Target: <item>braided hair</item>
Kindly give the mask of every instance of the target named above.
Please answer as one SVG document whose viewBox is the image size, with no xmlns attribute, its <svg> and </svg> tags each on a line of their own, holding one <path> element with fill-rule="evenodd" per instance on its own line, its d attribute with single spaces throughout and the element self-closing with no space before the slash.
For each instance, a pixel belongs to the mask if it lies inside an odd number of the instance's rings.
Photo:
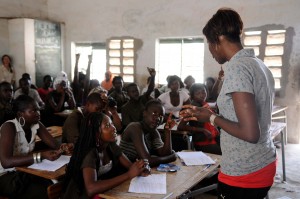
<svg viewBox="0 0 300 199">
<path fill-rule="evenodd" d="M 77 185 L 79 193 L 83 193 L 84 187 L 84 182 L 82 170 L 81 168 L 83 160 L 90 151 L 96 148 L 96 135 L 99 131 L 99 127 L 100 127 L 104 117 L 105 117 L 105 114 L 97 112 L 93 112 L 86 116 L 81 123 L 80 128 L 80 132 L 79 137 L 75 145 L 74 149 L 73 154 L 69 163 L 66 170 L 66 174 L 63 185 L 63 189 L 66 190 L 67 186 L 72 178 Z M 99 160 L 97 160 L 96 170 L 98 170 L 100 165 L 99 164 Z"/>
</svg>

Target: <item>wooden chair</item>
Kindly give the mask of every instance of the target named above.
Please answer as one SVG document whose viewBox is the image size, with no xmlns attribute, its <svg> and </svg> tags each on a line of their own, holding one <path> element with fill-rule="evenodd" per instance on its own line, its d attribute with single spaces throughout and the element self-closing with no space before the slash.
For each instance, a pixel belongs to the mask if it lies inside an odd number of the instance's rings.
<svg viewBox="0 0 300 199">
<path fill-rule="evenodd" d="M 48 198 L 51 199 L 59 199 L 62 192 L 62 182 L 57 182 L 59 183 L 56 183 L 52 185 L 48 186 L 47 190 Z"/>
</svg>

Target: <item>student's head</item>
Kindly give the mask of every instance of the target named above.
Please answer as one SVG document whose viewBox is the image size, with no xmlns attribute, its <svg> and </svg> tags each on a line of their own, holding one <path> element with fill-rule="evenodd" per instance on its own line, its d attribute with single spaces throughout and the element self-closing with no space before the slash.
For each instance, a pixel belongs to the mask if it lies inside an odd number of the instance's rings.
<svg viewBox="0 0 300 199">
<path fill-rule="evenodd" d="M 205 85 L 208 90 L 208 92 L 212 92 L 211 91 L 215 82 L 215 79 L 211 77 L 207 77 L 209 78 L 206 78 L 205 83 Z"/>
<path fill-rule="evenodd" d="M 53 82 L 53 77 L 49 75 L 45 75 L 43 78 L 44 87 L 48 88 L 52 86 Z"/>
<path fill-rule="evenodd" d="M 189 91 L 190 91 L 190 95 L 192 100 L 196 102 L 201 103 L 205 102 L 207 97 L 207 92 L 204 84 L 197 83 L 192 85 Z"/>
<path fill-rule="evenodd" d="M 13 111 L 15 114 L 21 126 L 24 126 L 26 123 L 29 127 L 30 126 L 33 124 L 37 124 L 40 119 L 40 115 L 38 105 L 36 101 L 32 98 L 29 96 L 25 95 L 21 95 L 15 99 L 13 103 Z"/>
<path fill-rule="evenodd" d="M 113 74 L 109 71 L 106 71 L 105 74 L 105 80 L 108 81 L 111 79 L 112 75 Z"/>
<path fill-rule="evenodd" d="M 29 93 L 29 91 L 31 83 L 29 79 L 24 77 L 19 80 L 19 85 L 22 90 L 22 92 L 26 95 L 30 94 Z"/>
<path fill-rule="evenodd" d="M 106 145 L 110 142 L 116 142 L 116 129 L 112 123 L 109 117 L 102 113 L 95 112 L 91 113 L 84 118 L 81 124 L 79 137 L 75 145 L 74 151 L 69 164 L 68 164 L 65 181 L 64 186 L 64 190 L 68 182 L 73 179 L 77 185 L 79 193 L 84 191 L 84 182 L 83 177 L 82 168 L 81 168 L 83 160 L 87 153 L 94 149 L 98 149 L 100 153 Z M 96 163 L 96 170 L 100 169 L 99 168 L 99 163 Z"/>
<path fill-rule="evenodd" d="M 85 109 L 87 112 L 88 113 L 96 112 L 100 112 L 105 108 L 106 104 L 105 99 L 104 99 L 106 95 L 106 99 L 107 98 L 106 93 L 100 94 L 99 92 L 95 92 L 88 95 L 87 100 L 85 107 Z M 105 96 L 103 96 L 104 94 Z"/>
<path fill-rule="evenodd" d="M 112 81 L 113 86 L 116 91 L 122 91 L 123 85 L 124 85 L 123 78 L 120 76 L 115 76 Z"/>
<path fill-rule="evenodd" d="M 168 86 L 171 90 L 172 91 L 177 91 L 182 87 L 181 82 L 180 76 L 179 78 L 177 75 L 172 75 L 174 76 L 169 76 L 168 81 Z"/>
<path fill-rule="evenodd" d="M 143 112 L 143 121 L 151 128 L 157 128 L 163 121 L 164 116 L 165 112 L 164 108 L 159 100 L 153 99 L 146 103 L 145 108 L 145 109 Z"/>
<path fill-rule="evenodd" d="M 29 73 L 23 73 L 22 76 L 22 78 L 26 78 L 30 80 L 31 82 L 31 77 Z"/>
<path fill-rule="evenodd" d="M 67 76 L 67 74 L 63 71 L 61 71 L 56 77 L 53 84 L 54 89 L 55 89 L 59 92 L 61 93 L 62 92 L 69 86 L 68 84 L 69 82 Z"/>
<path fill-rule="evenodd" d="M 138 88 L 137 84 L 133 83 L 130 83 L 127 87 L 127 93 L 130 98 L 131 99 L 137 101 L 139 98 L 139 92 L 140 94 L 139 90 L 139 86 Z"/>
<path fill-rule="evenodd" d="M 207 41 L 209 45 L 209 49 L 212 55 L 216 60 L 220 64 L 226 63 L 227 59 L 224 55 L 223 51 L 220 46 L 226 39 L 226 42 L 241 44 L 240 36 L 242 32 L 243 28 L 243 23 L 238 13 L 232 9 L 228 8 L 220 8 L 207 23 L 203 29 L 203 33 L 206 37 Z"/>
<path fill-rule="evenodd" d="M 5 55 L 2 56 L 2 63 L 5 65 L 9 65 L 9 67 L 11 63 L 11 59 L 10 56 L 5 54 Z"/>
<path fill-rule="evenodd" d="M 100 84 L 98 80 L 96 79 L 92 79 L 91 81 L 90 79 L 90 84 L 89 88 L 90 90 L 95 88 L 99 86 L 100 86 Z"/>
<path fill-rule="evenodd" d="M 188 76 L 184 79 L 184 84 L 185 84 L 187 89 L 189 89 L 192 85 L 193 84 L 195 83 L 195 79 L 190 75 Z"/>
<path fill-rule="evenodd" d="M 5 82 L 1 82 L 0 85 L 0 100 L 4 101 L 5 102 L 11 102 L 11 101 L 13 97 L 13 88 L 11 84 L 7 82 L 3 81 Z"/>
</svg>

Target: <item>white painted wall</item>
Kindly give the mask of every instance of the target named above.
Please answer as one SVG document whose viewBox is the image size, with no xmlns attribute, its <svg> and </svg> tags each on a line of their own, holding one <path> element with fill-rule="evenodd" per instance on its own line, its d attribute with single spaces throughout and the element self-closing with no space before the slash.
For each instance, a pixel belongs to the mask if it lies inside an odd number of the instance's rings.
<svg viewBox="0 0 300 199">
<path fill-rule="evenodd" d="M 207 21 L 216 11 L 219 7 L 231 7 L 238 11 L 243 19 L 245 28 L 258 27 L 270 24 L 284 25 L 287 29 L 289 27 L 294 30 L 294 34 L 292 46 L 292 50 L 289 62 L 290 67 L 288 73 L 289 81 L 285 89 L 285 95 L 277 98 L 276 103 L 289 106 L 288 112 L 289 142 L 299 143 L 300 139 L 300 126 L 298 125 L 300 117 L 299 95 L 300 75 L 300 14 L 299 10 L 300 4 L 300 0 L 268 0 L 264 1 L 258 0 L 249 1 L 243 0 L 216 0 L 212 1 L 196 0 L 154 0 L 150 1 L 146 0 L 91 0 L 87 1 L 83 0 L 51 0 L 39 2 L 32 0 L 25 1 L 19 0 L 11 1 L 7 0 L 3 0 L 1 6 L 8 9 L 2 9 L 1 16 L 18 17 L 26 17 L 52 20 L 58 22 L 62 22 L 65 24 L 64 33 L 64 59 L 65 57 L 64 67 L 69 76 L 72 74 L 71 59 L 71 42 L 85 41 L 98 42 L 104 42 L 112 36 L 131 36 L 143 41 L 142 48 L 138 51 L 137 68 L 137 83 L 144 84 L 147 75 L 146 70 L 146 66 L 154 66 L 155 62 L 155 40 L 160 37 L 173 37 L 202 35 L 202 29 Z M 218 64 L 212 58 L 206 45 L 205 60 L 205 77 L 217 75 L 219 68 Z M 0 36 L 5 34 L 0 29 Z"/>
<path fill-rule="evenodd" d="M 0 19 L 0 57 L 1 59 L 2 55 L 10 53 L 8 51 L 9 47 L 9 43 L 8 40 L 9 36 L 8 29 L 8 21 L 5 19 Z M 1 60 L 0 63 L 1 64 L 2 64 Z"/>
</svg>

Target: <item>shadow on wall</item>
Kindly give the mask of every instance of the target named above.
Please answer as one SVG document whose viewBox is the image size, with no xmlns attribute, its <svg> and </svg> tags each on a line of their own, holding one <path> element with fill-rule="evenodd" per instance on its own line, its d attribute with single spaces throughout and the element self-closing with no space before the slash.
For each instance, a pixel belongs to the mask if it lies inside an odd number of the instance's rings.
<svg viewBox="0 0 300 199">
<path fill-rule="evenodd" d="M 276 91 L 276 97 L 283 98 L 285 97 L 287 85 L 289 80 L 288 80 L 290 68 L 291 66 L 289 62 L 291 54 L 293 42 L 293 38 L 295 34 L 294 28 L 291 27 L 285 28 L 284 25 L 269 24 L 269 25 L 260 26 L 260 27 L 247 28 L 244 30 L 245 32 L 250 31 L 261 31 L 261 41 L 260 45 L 256 45 L 259 47 L 259 54 L 260 55 L 256 56 L 262 60 L 264 60 L 266 56 L 266 47 L 269 46 L 269 47 L 274 46 L 283 46 L 283 55 L 280 55 L 280 56 L 282 60 L 282 67 L 274 66 L 274 68 L 281 68 L 281 74 L 280 83 L 281 87 L 280 89 Z M 267 44 L 267 36 L 270 34 L 267 32 L 271 30 L 285 30 L 285 36 L 284 43 L 274 44 Z M 300 79 L 297 75 L 293 75 L 293 79 L 290 79 L 293 89 L 297 90 L 300 86 Z M 268 67 L 273 68 L 273 65 Z M 278 57 L 276 54 L 274 57 Z M 272 56 L 274 55 L 269 55 Z"/>
</svg>

